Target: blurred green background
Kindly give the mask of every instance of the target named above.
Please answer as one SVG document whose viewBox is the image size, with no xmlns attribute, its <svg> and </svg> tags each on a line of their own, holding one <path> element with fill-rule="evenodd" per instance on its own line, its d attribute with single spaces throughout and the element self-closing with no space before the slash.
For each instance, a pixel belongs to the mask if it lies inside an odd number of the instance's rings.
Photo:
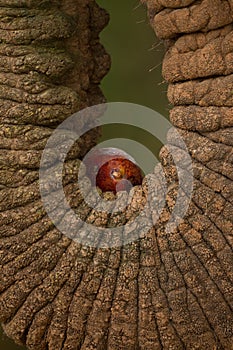
<svg viewBox="0 0 233 350">
<path fill-rule="evenodd" d="M 164 52 L 163 43 L 158 41 L 148 21 L 145 8 L 138 1 L 132 0 L 113 2 L 106 0 L 99 0 L 98 3 L 110 13 L 110 23 L 101 34 L 102 42 L 112 58 L 112 67 L 110 72 L 103 80 L 102 86 L 108 101 L 126 101 L 144 105 L 156 110 L 162 114 L 167 114 L 166 86 L 163 82 L 161 75 L 161 62 Z"/>
<path fill-rule="evenodd" d="M 107 9 L 110 14 L 110 23 L 103 31 L 101 35 L 101 40 L 112 59 L 112 66 L 110 72 L 103 80 L 102 87 L 108 102 L 128 102 L 142 105 L 150 108 L 158 112 L 164 116 L 168 117 L 168 103 L 166 95 L 167 86 L 161 77 L 162 58 L 164 54 L 164 47 L 162 42 L 157 39 L 148 21 L 145 7 L 136 0 L 131 0 L 114 2 L 105 0 L 98 0 L 99 5 Z M 153 171 L 154 166 L 150 152 L 157 158 L 160 149 L 162 145 L 158 140 L 147 133 L 132 126 L 120 125 L 108 126 L 103 126 L 103 138 L 99 141 L 104 141 L 109 138 L 118 138 L 131 139 L 146 147 L 148 153 L 143 149 L 135 149 L 135 144 L 126 143 L 121 142 L 121 148 L 123 149 L 134 157 L 145 173 Z M 114 143 L 106 146 L 119 147 L 119 145 Z"/>
<path fill-rule="evenodd" d="M 101 40 L 112 58 L 112 68 L 108 75 L 103 81 L 102 88 L 108 101 L 113 102 L 117 101 L 134 103 L 143 105 L 151 108 L 166 116 L 168 115 L 168 103 L 166 97 L 166 86 L 161 76 L 161 62 L 164 52 L 162 43 L 157 40 L 147 20 L 145 8 L 134 0 L 120 1 L 98 0 L 100 6 L 108 10 L 111 18 L 108 27 L 101 33 Z M 156 156 L 161 146 L 158 141 L 133 128 L 129 128 L 125 127 L 115 128 L 104 127 L 102 141 L 109 138 L 120 137 L 126 137 L 134 139 L 143 144 L 150 149 L 152 149 Z M 25 348 L 14 345 L 3 333 L 0 333 L 0 350 L 16 350 Z"/>
</svg>

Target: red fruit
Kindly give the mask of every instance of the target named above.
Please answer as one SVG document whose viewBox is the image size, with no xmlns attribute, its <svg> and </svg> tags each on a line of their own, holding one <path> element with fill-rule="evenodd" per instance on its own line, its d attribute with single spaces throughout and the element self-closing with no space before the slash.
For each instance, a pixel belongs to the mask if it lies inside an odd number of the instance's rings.
<svg viewBox="0 0 233 350">
<path fill-rule="evenodd" d="M 104 148 L 100 149 L 96 149 L 92 151 L 85 157 L 84 162 L 86 169 L 86 175 L 90 178 L 92 185 L 97 186 L 104 192 L 111 191 L 115 193 L 119 191 L 129 191 L 132 186 L 139 185 L 142 183 L 143 175 L 140 167 L 136 164 L 135 160 L 131 157 L 125 152 L 119 149 L 113 148 Z"/>
</svg>

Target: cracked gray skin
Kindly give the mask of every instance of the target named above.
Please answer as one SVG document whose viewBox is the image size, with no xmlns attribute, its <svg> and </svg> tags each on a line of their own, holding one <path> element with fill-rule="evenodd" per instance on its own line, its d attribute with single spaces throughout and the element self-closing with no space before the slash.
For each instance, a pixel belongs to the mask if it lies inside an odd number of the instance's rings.
<svg viewBox="0 0 233 350">
<path fill-rule="evenodd" d="M 194 179 L 194 190 L 187 214 L 173 233 L 167 233 L 165 229 L 175 204 L 178 188 L 177 171 L 167 146 L 160 151 L 161 164 L 168 184 L 165 207 L 158 221 L 145 237 L 127 245 L 106 249 L 85 247 L 61 235 L 47 216 L 40 197 L 38 176 L 40 159 L 47 140 L 56 126 L 73 113 L 84 108 L 105 101 L 97 84 L 109 69 L 109 57 L 99 42 L 98 35 L 107 23 L 108 15 L 91 0 L 50 1 L 34 0 L 0 0 L 0 16 L 1 27 L 0 62 L 1 87 L 0 92 L 0 273 L 0 319 L 5 333 L 17 342 L 32 350 L 95 350 L 220 349 L 233 350 L 233 210 L 233 93 L 233 5 L 232 1 L 208 0 L 197 1 L 183 0 L 143 0 L 148 9 L 149 20 L 158 37 L 164 41 L 167 49 L 163 63 L 163 76 L 169 84 L 168 99 L 174 106 L 170 113 L 171 122 L 178 129 L 186 143 L 193 161 Z M 146 184 L 137 187 L 132 201 L 125 212 L 112 216 L 97 213 L 86 205 L 79 191 L 77 180 L 77 162 L 96 142 L 100 131 L 93 130 L 73 146 L 68 155 L 64 168 L 64 191 L 72 208 L 90 223 L 117 227 L 134 218 L 143 207 L 147 192 Z M 178 141 L 171 138 L 169 142 L 182 160 L 183 151 Z M 151 215 L 157 216 L 156 208 L 150 207 Z"/>
</svg>

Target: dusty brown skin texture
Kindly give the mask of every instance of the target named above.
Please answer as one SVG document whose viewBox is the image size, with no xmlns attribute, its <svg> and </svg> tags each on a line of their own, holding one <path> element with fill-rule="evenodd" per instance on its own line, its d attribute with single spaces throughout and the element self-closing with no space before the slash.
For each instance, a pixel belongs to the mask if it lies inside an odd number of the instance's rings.
<svg viewBox="0 0 233 350">
<path fill-rule="evenodd" d="M 85 247 L 63 236 L 53 225 L 47 216 L 40 198 L 38 183 L 38 168 L 42 151 L 55 126 L 77 110 L 103 100 L 97 84 L 109 68 L 109 60 L 98 40 L 98 34 L 107 22 L 107 16 L 92 0 L 58 1 L 30 1 L 2 0 L 0 10 L 1 27 L 0 62 L 1 85 L 0 96 L 1 149 L 0 154 L 0 238 L 0 318 L 6 333 L 17 342 L 35 350 L 77 350 L 117 350 L 198 349 L 203 350 L 232 349 L 233 339 L 233 182 L 233 124 L 232 85 L 233 61 L 232 26 L 233 8 L 232 1 L 149 0 L 144 2 L 148 7 L 149 18 L 159 37 L 165 39 L 168 50 L 163 63 L 163 75 L 169 83 L 168 96 L 174 107 L 171 111 L 171 120 L 181 133 L 192 156 L 195 179 L 193 196 L 185 220 L 171 233 L 166 233 L 165 228 L 175 204 L 178 187 L 177 171 L 167 147 L 161 150 L 161 162 L 169 187 L 163 212 L 158 221 L 156 207 L 150 207 L 150 214 L 156 222 L 145 237 L 125 246 L 120 246 L 121 236 L 115 243 L 117 248 L 101 249 Z M 146 182 L 137 187 L 132 200 L 124 212 L 113 215 L 97 213 L 85 204 L 76 183 L 80 157 L 90 148 L 99 132 L 93 131 L 73 147 L 67 158 L 64 170 L 64 190 L 72 207 L 87 222 L 108 227 L 119 226 L 136 217 L 144 205 L 147 192 Z M 180 144 L 169 134 L 169 140 L 180 159 L 179 165 L 182 169 L 183 151 Z M 150 176 L 157 180 L 158 167 Z M 122 207 L 127 201 L 127 196 L 122 195 Z M 105 194 L 107 199 L 111 199 L 111 194 Z"/>
</svg>

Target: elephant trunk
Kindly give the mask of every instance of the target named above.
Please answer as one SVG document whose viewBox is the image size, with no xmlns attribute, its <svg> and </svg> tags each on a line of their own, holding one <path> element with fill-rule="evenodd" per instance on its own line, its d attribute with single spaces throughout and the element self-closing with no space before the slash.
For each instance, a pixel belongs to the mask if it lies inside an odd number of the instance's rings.
<svg viewBox="0 0 233 350">
<path fill-rule="evenodd" d="M 169 145 L 161 150 L 162 169 L 167 180 L 166 204 L 160 217 L 145 236 L 129 244 L 106 249 L 82 246 L 61 234 L 47 216 L 40 197 L 38 171 L 42 152 L 48 139 L 56 126 L 77 110 L 104 101 L 97 84 L 109 68 L 109 59 L 98 40 L 98 34 L 107 22 L 106 13 L 97 6 L 94 0 L 55 1 L 31 0 L 0 0 L 1 37 L 0 52 L 1 95 L 0 118 L 1 125 L 0 166 L 0 222 L 1 226 L 0 245 L 0 319 L 7 335 L 32 350 L 99 349 L 137 350 L 166 349 L 230 349 L 233 341 L 233 301 L 232 188 L 232 72 L 233 68 L 232 57 L 232 2 L 216 0 L 142 0 L 148 7 L 149 18 L 158 36 L 166 42 L 167 50 L 163 64 L 163 75 L 169 83 L 168 97 L 174 107 L 171 111 L 172 122 L 184 139 L 192 158 L 194 177 L 194 189 L 186 218 L 171 232 L 166 231 L 166 227 L 175 205 L 179 186 L 176 169 L 170 150 L 176 151 L 181 172 L 184 149 L 171 130 L 168 136 Z M 103 216 L 87 207 L 79 195 L 77 180 L 77 159 L 83 156 L 96 140 L 99 131 L 95 129 L 73 146 L 64 165 L 64 191 L 83 218 L 92 224 L 115 227 L 135 218 L 144 206 L 147 188 L 146 183 L 136 188 L 132 201 L 123 213 Z M 154 205 L 148 214 L 154 218 L 158 214 Z M 90 234 L 80 228 L 81 236 Z M 185 201 L 186 187 L 181 189 Z M 80 120 L 80 127 L 87 121 Z"/>
<path fill-rule="evenodd" d="M 25 332 L 31 322 L 28 318 L 29 314 L 34 315 L 32 311 L 23 312 L 25 317 L 20 326 L 14 316 L 33 290 L 42 283 L 49 271 L 53 270 L 69 245 L 69 240 L 56 231 L 46 214 L 40 197 L 39 178 L 39 171 L 41 156 L 48 139 L 58 125 L 72 114 L 86 107 L 104 102 L 104 98 L 99 86 L 100 81 L 110 68 L 110 57 L 99 42 L 99 34 L 108 22 L 108 14 L 92 0 L 58 1 L 30 0 L 2 0 L 0 4 L 0 73 L 1 79 L 0 100 L 0 250 L 1 285 L 0 290 L 0 319 L 4 324 L 5 332 L 22 345 L 26 342 Z M 77 177 L 78 169 L 77 160 L 85 154 L 96 142 L 100 130 L 95 128 L 83 136 L 72 148 L 66 160 L 65 169 L 65 192 L 71 194 L 77 191 Z M 32 325 L 30 335 L 27 339 L 27 345 L 45 349 L 46 343 L 40 339 L 46 330 L 36 322 L 36 326 Z M 51 307 L 49 306 L 41 313 L 47 321 L 51 316 Z M 80 127 L 89 120 L 79 120 Z M 40 266 L 35 272 L 35 260 Z M 64 282 L 60 277 L 59 289 Z M 84 214 L 88 208 L 83 208 Z"/>
<path fill-rule="evenodd" d="M 172 274 L 181 277 L 183 281 L 172 289 L 166 292 L 168 307 L 170 307 L 170 319 L 165 316 L 170 335 L 159 339 L 166 350 L 172 343 L 173 348 L 224 349 L 231 348 L 233 339 L 232 317 L 233 303 L 232 295 L 233 289 L 233 272 L 231 267 L 233 262 L 232 245 L 233 219 L 233 99 L 232 89 L 233 85 L 233 5 L 231 1 L 209 0 L 197 1 L 181 1 L 146 0 L 142 1 L 147 5 L 150 22 L 158 37 L 164 41 L 167 48 L 163 63 L 163 75 L 168 84 L 168 98 L 173 107 L 170 113 L 170 119 L 185 142 L 191 156 L 194 179 L 192 199 L 184 222 L 179 226 L 175 236 L 166 239 L 169 245 L 161 255 L 169 280 Z M 167 195 L 167 209 L 171 214 L 175 206 L 179 185 L 175 176 L 176 171 L 172 157 L 168 147 L 164 147 L 160 153 L 161 161 L 170 189 Z M 168 136 L 169 147 L 180 159 L 181 168 L 185 166 L 182 162 L 184 151 L 183 147 L 172 131 Z M 158 243 L 161 238 L 164 224 L 159 222 L 157 232 Z M 177 244 L 175 249 L 170 244 L 174 239 Z M 168 263 L 162 254 L 173 261 Z M 170 264 L 174 264 L 175 268 L 169 271 Z M 159 325 L 158 335 L 162 333 Z M 183 188 L 185 198 L 186 188 Z M 171 318 L 173 326 L 169 325 Z"/>
</svg>

